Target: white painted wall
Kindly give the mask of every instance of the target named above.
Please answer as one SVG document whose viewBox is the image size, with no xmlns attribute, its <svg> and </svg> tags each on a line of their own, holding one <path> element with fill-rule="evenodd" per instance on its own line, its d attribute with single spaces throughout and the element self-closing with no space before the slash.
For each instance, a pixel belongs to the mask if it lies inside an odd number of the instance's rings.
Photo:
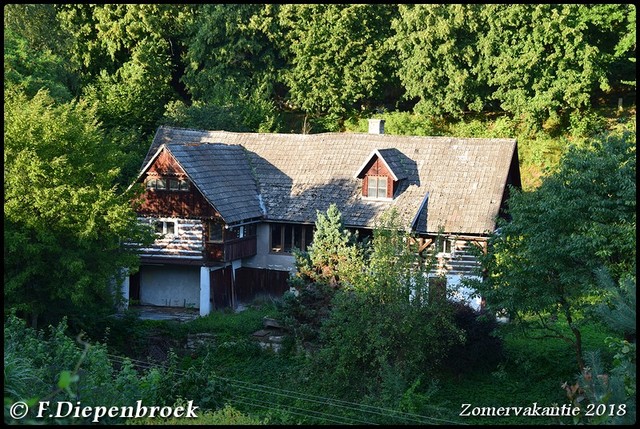
<svg viewBox="0 0 640 429">
<path fill-rule="evenodd" d="M 200 267 L 199 297 L 200 307 L 200 316 L 204 316 L 208 315 L 211 311 L 211 303 L 210 296 L 211 292 L 210 283 L 210 271 L 209 267 L 202 266 L 204 267 Z"/>
<path fill-rule="evenodd" d="M 461 280 L 464 278 L 469 278 L 480 279 L 476 276 L 446 275 L 447 279 L 447 289 L 452 299 L 459 302 L 465 302 L 472 308 L 477 311 L 480 311 L 481 301 L 480 297 L 473 297 L 472 295 L 475 291 L 475 290 L 463 285 Z"/>
<path fill-rule="evenodd" d="M 190 266 L 164 265 L 166 266 L 142 266 L 140 269 L 140 300 L 142 305 L 172 306 L 179 307 L 190 306 L 198 309 L 200 305 L 200 267 Z"/>
</svg>

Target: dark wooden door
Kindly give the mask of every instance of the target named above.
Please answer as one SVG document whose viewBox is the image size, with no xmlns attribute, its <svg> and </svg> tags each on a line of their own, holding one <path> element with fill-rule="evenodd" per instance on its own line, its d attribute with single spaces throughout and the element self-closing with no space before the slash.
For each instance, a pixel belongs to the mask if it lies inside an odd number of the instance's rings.
<svg viewBox="0 0 640 429">
<path fill-rule="evenodd" d="M 213 308 L 217 310 L 230 307 L 232 306 L 232 267 L 226 267 L 212 271 L 211 270 L 210 277 L 211 296 L 213 300 Z"/>
</svg>

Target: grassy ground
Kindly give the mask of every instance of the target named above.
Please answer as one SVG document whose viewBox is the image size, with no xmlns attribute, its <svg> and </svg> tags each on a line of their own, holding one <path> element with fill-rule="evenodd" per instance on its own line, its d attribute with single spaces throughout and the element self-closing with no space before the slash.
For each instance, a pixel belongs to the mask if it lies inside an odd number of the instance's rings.
<svg viewBox="0 0 640 429">
<path fill-rule="evenodd" d="M 322 382 L 304 377 L 305 357 L 262 350 L 251 337 L 252 333 L 262 328 L 262 318 L 277 316 L 277 309 L 273 303 L 265 302 L 238 313 L 228 312 L 214 312 L 208 316 L 184 323 L 172 322 L 141 322 L 137 330 L 141 338 L 152 336 L 165 338 L 168 344 L 176 346 L 183 343 L 188 334 L 206 332 L 215 334 L 214 345 L 193 351 L 182 353 L 182 367 L 186 368 L 202 359 L 214 360 L 217 376 L 226 378 L 229 383 L 228 403 L 246 415 L 280 424 L 356 422 L 360 419 L 371 421 L 370 409 L 364 409 L 361 415 L 357 404 L 331 408 L 317 403 L 319 396 L 310 396 L 312 390 L 329 400 L 332 392 L 318 393 Z M 463 404 L 471 404 L 470 410 L 474 407 L 527 407 L 536 404 L 541 407 L 567 404 L 568 400 L 561 386 L 563 382 L 574 382 L 578 371 L 573 350 L 564 342 L 557 339 L 530 340 L 506 328 L 501 328 L 506 353 L 504 361 L 491 371 L 479 372 L 460 377 L 440 377 L 436 394 L 430 396 L 430 404 L 447 411 L 443 414 L 451 422 L 482 425 L 523 425 L 571 423 L 568 419 L 540 417 L 506 416 L 502 417 L 460 416 Z M 589 325 L 583 329 L 584 350 L 604 349 L 604 338 L 609 334 L 601 325 Z M 355 421 L 342 420 L 346 414 Z"/>
<path fill-rule="evenodd" d="M 451 409 L 462 411 L 461 404 L 471 404 L 471 408 L 476 407 L 528 407 L 536 403 L 541 407 L 569 405 L 569 401 L 561 385 L 565 382 L 574 382 L 578 374 L 575 354 L 567 343 L 556 338 L 534 339 L 524 338 L 521 334 L 503 329 L 503 334 L 506 358 L 494 371 L 474 374 L 464 379 L 442 384 L 438 397 L 446 400 Z M 463 417 L 464 423 L 483 425 L 503 425 L 514 424 L 518 425 L 557 424 L 571 424 L 571 420 L 566 418 L 516 416 L 490 417 Z M 610 333 L 601 325 L 594 324 L 583 327 L 583 346 L 585 351 L 601 349 L 605 358 L 604 339 Z"/>
</svg>

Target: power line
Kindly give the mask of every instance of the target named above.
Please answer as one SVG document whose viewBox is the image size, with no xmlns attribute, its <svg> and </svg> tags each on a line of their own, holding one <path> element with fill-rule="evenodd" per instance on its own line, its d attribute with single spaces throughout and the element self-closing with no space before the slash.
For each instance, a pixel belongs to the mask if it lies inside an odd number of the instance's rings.
<svg viewBox="0 0 640 429">
<path fill-rule="evenodd" d="M 398 418 L 410 422 L 422 424 L 455 424 L 460 425 L 464 423 L 438 418 L 398 411 L 392 409 L 357 403 L 292 391 L 285 389 L 237 380 L 212 374 L 211 377 L 228 383 L 230 387 L 274 395 L 295 400 L 317 403 L 318 404 L 331 406 L 359 413 L 366 413 L 386 417 Z M 108 354 L 109 357 L 120 362 L 122 364 L 127 360 L 143 368 L 148 369 L 159 367 L 169 370 L 170 368 L 163 364 L 159 364 L 155 365 L 149 362 Z M 187 371 L 174 368 L 170 369 L 178 374 L 186 375 Z M 350 419 L 349 417 L 330 415 L 337 418 L 345 418 Z M 285 407 L 290 405 L 277 404 Z M 293 414 L 300 415 L 300 413 L 294 413 Z M 311 417 L 306 414 L 305 417 Z M 274 404 L 270 403 L 273 408 Z M 311 410 L 305 411 L 316 412 Z"/>
<path fill-rule="evenodd" d="M 278 404 L 287 408 L 286 411 L 288 412 L 292 409 L 304 411 L 304 412 L 317 414 L 313 416 L 305 415 L 305 417 L 315 417 L 320 418 L 326 420 L 330 419 L 321 416 L 327 416 L 342 419 L 344 421 L 329 420 L 333 422 L 341 424 L 350 424 L 353 422 L 360 424 L 376 425 L 376 423 L 354 419 L 354 418 L 343 416 L 337 416 L 333 414 L 328 414 L 323 412 L 312 410 L 305 409 L 297 407 L 292 405 L 288 405 Z M 236 398 L 238 398 L 251 401 L 255 401 L 262 404 L 267 404 L 266 408 L 272 408 L 273 404 L 267 401 L 260 400 L 255 398 L 248 398 L 240 395 L 236 395 Z M 350 422 L 345 423 L 344 419 L 350 421 Z M 257 406 L 259 404 L 252 404 Z"/>
</svg>

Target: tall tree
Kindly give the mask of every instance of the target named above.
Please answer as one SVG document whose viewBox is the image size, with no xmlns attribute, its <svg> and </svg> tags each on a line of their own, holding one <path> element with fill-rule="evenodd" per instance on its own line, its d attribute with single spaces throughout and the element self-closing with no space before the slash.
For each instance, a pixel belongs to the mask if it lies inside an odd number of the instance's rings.
<svg viewBox="0 0 640 429">
<path fill-rule="evenodd" d="M 148 237 L 138 224 L 128 198 L 114 184 L 122 154 L 107 142 L 95 119 L 95 111 L 80 103 L 57 104 L 43 91 L 31 99 L 21 93 L 11 92 L 5 95 L 4 130 L 5 143 L 4 162 L 4 263 L 4 307 L 30 316 L 34 325 L 40 317 L 52 322 L 63 315 L 69 315 L 70 321 L 83 325 L 98 315 L 113 310 L 113 281 L 118 279 L 121 268 L 136 267 L 137 259 L 133 250 L 124 246 L 125 241 L 144 243 Z"/>
<path fill-rule="evenodd" d="M 591 27 L 586 11 L 592 6 L 572 4 L 560 5 L 540 4 L 536 5 L 486 5 L 482 10 L 487 29 L 482 41 L 482 53 L 486 80 L 496 89 L 491 97 L 499 102 L 502 109 L 515 115 L 528 114 L 538 123 L 554 114 L 560 114 L 564 111 L 590 108 L 590 97 L 595 89 L 609 90 L 606 51 L 589 35 L 600 29 Z"/>
<path fill-rule="evenodd" d="M 280 36 L 275 18 L 279 6 L 266 4 L 206 4 L 197 8 L 194 20 L 189 27 L 189 39 L 185 55 L 188 66 L 185 70 L 184 81 L 192 99 L 183 105 L 173 106 L 179 111 L 171 118 L 178 119 L 182 113 L 186 118 L 203 124 L 207 128 L 221 127 L 221 120 L 225 129 L 262 131 L 271 131 L 277 127 L 274 99 L 276 98 L 278 74 L 283 62 L 277 43 Z M 206 123 L 207 115 L 211 119 Z"/>
<path fill-rule="evenodd" d="M 98 114 L 106 127 L 139 127 L 145 135 L 155 130 L 158 120 L 163 116 L 165 104 L 171 100 L 186 95 L 180 80 L 184 72 L 183 55 L 186 27 L 194 15 L 191 5 L 148 4 L 106 4 L 102 5 L 65 5 L 60 8 L 58 18 L 63 28 L 71 34 L 74 56 L 83 66 L 85 97 L 98 101 Z"/>
<path fill-rule="evenodd" d="M 60 101 L 68 101 L 79 94 L 79 76 L 69 53 L 68 35 L 64 31 L 57 20 L 57 10 L 55 6 L 50 4 L 9 4 L 4 6 L 4 76 L 5 88 L 16 86 L 21 87 L 28 95 L 33 96 L 42 88 L 46 88 L 53 97 Z"/>
<path fill-rule="evenodd" d="M 399 86 L 394 74 L 394 57 L 385 43 L 392 33 L 390 22 L 397 14 L 397 5 L 351 4 L 292 4 L 282 6 L 279 17 L 283 30 L 283 40 L 287 54 L 287 69 L 284 73 L 283 79 L 289 90 L 288 100 L 293 107 L 310 114 L 330 113 L 338 117 L 366 108 L 370 109 L 382 107 L 389 90 Z"/>
<path fill-rule="evenodd" d="M 328 385 L 352 399 L 356 397 L 390 395 L 389 401 L 395 402 L 410 386 L 414 386 L 440 366 L 451 347 L 464 339 L 464 333 L 456 327 L 453 318 L 453 309 L 444 298 L 430 293 L 427 274 L 433 266 L 434 258 L 423 259 L 417 251 L 417 242 L 410 240 L 410 234 L 401 229 L 395 211 L 389 211 L 374 230 L 369 256 L 359 268 L 360 275 L 352 277 L 354 282 L 342 282 L 332 301 L 332 309 L 320 332 L 323 343 L 317 357 L 317 362 Z"/>
<path fill-rule="evenodd" d="M 400 16 L 393 21 L 392 25 L 396 32 L 392 41 L 398 56 L 398 74 L 402 83 L 406 89 L 406 97 L 418 99 L 414 110 L 419 113 L 431 115 L 451 114 L 457 116 L 468 111 L 481 111 L 487 107 L 490 92 L 480 58 L 479 43 L 483 28 L 481 13 L 482 5 L 450 5 L 425 4 L 421 5 L 399 5 Z"/>
<path fill-rule="evenodd" d="M 509 201 L 509 213 L 512 219 L 509 223 L 502 222 L 499 232 L 491 238 L 488 253 L 483 259 L 483 266 L 488 273 L 484 282 L 473 284 L 486 299 L 489 307 L 495 310 L 506 310 L 515 319 L 523 323 L 531 332 L 561 338 L 571 343 L 574 348 L 578 365 L 583 369 L 582 344 L 580 327 L 586 311 L 603 298 L 606 292 L 597 286 L 595 271 L 602 267 L 607 268 L 616 282 L 625 275 L 635 270 L 636 250 L 636 168 L 635 135 L 606 135 L 583 148 L 572 148 L 564 157 L 557 172 L 545 178 L 539 188 L 532 192 L 514 192 Z M 562 320 L 568 324 L 570 331 L 563 331 L 555 320 Z"/>
<path fill-rule="evenodd" d="M 635 88 L 635 63 L 629 60 L 635 57 L 635 13 L 633 5 L 528 4 L 524 5 L 489 4 L 485 5 L 400 5 L 400 18 L 392 23 L 397 34 L 393 39 L 399 58 L 398 74 L 407 91 L 405 96 L 418 98 L 415 110 L 419 113 L 460 115 L 467 111 L 502 110 L 516 117 L 526 116 L 533 125 L 541 126 L 546 118 L 587 110 L 591 105 L 593 93 L 606 92 L 619 87 Z"/>
</svg>

